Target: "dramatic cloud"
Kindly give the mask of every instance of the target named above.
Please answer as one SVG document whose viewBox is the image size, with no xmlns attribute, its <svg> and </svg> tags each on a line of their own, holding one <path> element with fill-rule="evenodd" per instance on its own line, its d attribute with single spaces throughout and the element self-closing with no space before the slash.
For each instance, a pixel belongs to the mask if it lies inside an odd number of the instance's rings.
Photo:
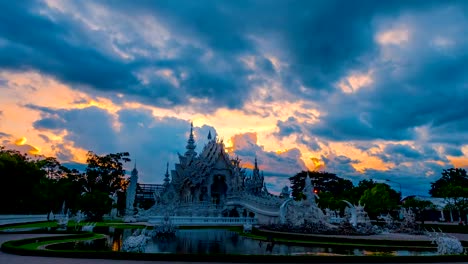
<svg viewBox="0 0 468 264">
<path fill-rule="evenodd" d="M 457 166 L 468 166 L 468 112 L 465 106 L 468 95 L 468 4 L 464 1 L 335 1 L 263 1 L 259 0 L 215 1 L 99 1 L 30 0 L 0 2 L 0 94 L 0 140 L 3 145 L 45 155 L 54 155 L 65 162 L 83 163 L 87 149 L 101 154 L 129 150 L 141 170 L 143 182 L 160 182 L 167 163 L 177 162 L 177 152 L 184 152 L 190 121 L 194 122 L 198 152 L 203 146 L 209 131 L 224 139 L 231 155 L 238 155 L 250 169 L 256 156 L 268 179 L 268 187 L 278 192 L 290 176 L 305 168 L 331 171 L 356 182 L 365 178 L 404 180 L 402 188 L 405 193 L 427 194 L 429 183 L 438 177 L 442 169 Z M 14 140 L 26 138 L 28 143 L 17 144 Z"/>
<path fill-rule="evenodd" d="M 265 151 L 264 148 L 257 143 L 257 133 L 245 133 L 243 134 L 238 134 L 231 137 L 232 147 L 229 151 L 233 154 L 240 157 L 248 167 L 253 168 L 253 162 L 256 158 L 259 164 L 259 168 L 269 173 L 283 174 L 287 174 L 293 171 L 299 171 L 304 169 L 305 165 L 301 160 L 301 153 L 299 149 L 295 148 L 283 151 L 273 152 Z"/>
</svg>

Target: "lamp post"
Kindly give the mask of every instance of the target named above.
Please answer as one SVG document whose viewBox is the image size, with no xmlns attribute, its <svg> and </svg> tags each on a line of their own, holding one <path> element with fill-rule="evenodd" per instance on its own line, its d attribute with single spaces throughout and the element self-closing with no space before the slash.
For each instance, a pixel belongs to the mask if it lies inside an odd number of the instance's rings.
<svg viewBox="0 0 468 264">
<path fill-rule="evenodd" d="M 399 182 L 393 181 L 389 179 L 384 179 L 388 182 L 392 182 L 395 183 L 399 185 L 399 190 L 400 194 L 402 194 L 401 189 L 401 184 Z"/>
</svg>

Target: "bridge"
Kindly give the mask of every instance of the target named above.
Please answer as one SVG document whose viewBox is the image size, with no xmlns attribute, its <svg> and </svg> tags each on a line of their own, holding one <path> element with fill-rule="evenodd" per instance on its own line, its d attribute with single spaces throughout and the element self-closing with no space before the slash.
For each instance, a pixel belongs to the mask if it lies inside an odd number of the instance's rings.
<svg viewBox="0 0 468 264">
<path fill-rule="evenodd" d="M 177 226 L 211 226 L 209 225 L 218 226 L 237 226 L 247 224 L 253 225 L 257 224 L 257 219 L 249 217 L 202 217 L 180 216 L 171 216 L 170 219 L 171 223 Z M 148 223 L 156 225 L 164 223 L 164 216 L 149 216 Z"/>
</svg>

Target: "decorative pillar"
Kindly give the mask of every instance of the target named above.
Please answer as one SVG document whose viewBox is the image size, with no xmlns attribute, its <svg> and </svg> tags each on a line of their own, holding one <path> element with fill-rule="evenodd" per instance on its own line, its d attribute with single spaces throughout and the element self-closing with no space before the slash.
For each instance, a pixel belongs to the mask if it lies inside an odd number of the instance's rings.
<svg viewBox="0 0 468 264">
<path fill-rule="evenodd" d="M 136 193 L 138 178 L 138 172 L 136 168 L 136 164 L 135 162 L 135 166 L 131 173 L 130 182 L 129 186 L 128 186 L 126 194 L 126 209 L 124 221 L 127 222 L 134 222 L 137 220 L 133 218 L 134 212 L 134 205 Z"/>
</svg>

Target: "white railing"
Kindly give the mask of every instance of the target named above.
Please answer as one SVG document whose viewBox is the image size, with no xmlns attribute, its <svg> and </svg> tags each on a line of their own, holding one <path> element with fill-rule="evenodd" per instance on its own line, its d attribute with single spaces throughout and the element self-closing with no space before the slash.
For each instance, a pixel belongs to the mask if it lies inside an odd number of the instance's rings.
<svg viewBox="0 0 468 264">
<path fill-rule="evenodd" d="M 0 225 L 6 224 L 23 223 L 30 222 L 47 221 L 47 215 L 0 215 Z"/>
<path fill-rule="evenodd" d="M 228 226 L 249 224 L 253 225 L 257 224 L 257 219 L 248 217 L 201 217 L 179 216 L 171 216 L 170 219 L 171 223 L 175 225 L 193 225 L 208 226 L 212 225 L 221 226 Z M 148 220 L 149 224 L 162 224 L 164 221 L 164 216 L 150 216 Z"/>
<path fill-rule="evenodd" d="M 244 201 L 242 200 L 236 201 L 231 200 L 225 203 L 229 206 L 239 205 L 244 207 L 252 211 L 252 212 L 268 216 L 278 217 L 280 215 L 279 206 L 277 207 L 271 207 L 269 208 L 265 206 L 254 203 L 250 201 Z"/>
</svg>

